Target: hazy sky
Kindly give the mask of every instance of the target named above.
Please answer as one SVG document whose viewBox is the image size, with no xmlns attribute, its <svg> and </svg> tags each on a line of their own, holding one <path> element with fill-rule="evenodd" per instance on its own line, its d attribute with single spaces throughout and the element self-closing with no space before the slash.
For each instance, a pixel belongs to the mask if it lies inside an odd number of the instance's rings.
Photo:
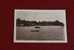
<svg viewBox="0 0 74 50">
<path fill-rule="evenodd" d="M 18 18 L 22 19 L 22 20 L 26 19 L 24 20 L 35 21 L 52 21 L 59 20 L 59 21 L 64 23 L 66 21 L 66 17 L 65 10 L 15 10 L 15 17 Z"/>
</svg>

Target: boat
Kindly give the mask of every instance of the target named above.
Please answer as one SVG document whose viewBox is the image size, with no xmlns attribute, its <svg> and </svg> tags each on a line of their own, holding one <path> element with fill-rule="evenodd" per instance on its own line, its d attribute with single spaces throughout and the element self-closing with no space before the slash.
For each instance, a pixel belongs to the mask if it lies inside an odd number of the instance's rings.
<svg viewBox="0 0 74 50">
<path fill-rule="evenodd" d="M 34 27 L 37 28 L 41 28 L 38 26 Z"/>
</svg>

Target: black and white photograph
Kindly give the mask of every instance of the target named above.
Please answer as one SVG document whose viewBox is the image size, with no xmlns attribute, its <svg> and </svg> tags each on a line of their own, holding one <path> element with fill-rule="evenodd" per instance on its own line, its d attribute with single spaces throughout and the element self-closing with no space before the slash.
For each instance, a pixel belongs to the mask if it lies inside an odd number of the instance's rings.
<svg viewBox="0 0 74 50">
<path fill-rule="evenodd" d="M 42 10 L 44 9 L 41 10 L 37 9 L 39 10 L 35 9 L 34 10 L 32 9 L 33 10 L 25 9 L 15 9 L 14 12 L 14 38 L 13 39 L 15 43 L 67 43 L 67 31 L 66 16 L 66 10 L 64 9 L 58 10 L 54 9 L 56 10 Z"/>
</svg>

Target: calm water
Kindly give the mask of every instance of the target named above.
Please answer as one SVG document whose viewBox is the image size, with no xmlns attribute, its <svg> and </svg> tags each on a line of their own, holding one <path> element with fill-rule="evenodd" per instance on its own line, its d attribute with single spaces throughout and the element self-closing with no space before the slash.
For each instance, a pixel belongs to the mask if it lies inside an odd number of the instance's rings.
<svg viewBox="0 0 74 50">
<path fill-rule="evenodd" d="M 16 39 L 19 40 L 64 40 L 64 27 L 62 26 L 38 26 L 41 28 L 35 28 L 35 26 L 31 26 L 29 27 L 16 27 Z M 38 32 L 34 31 L 36 30 L 40 31 Z"/>
</svg>

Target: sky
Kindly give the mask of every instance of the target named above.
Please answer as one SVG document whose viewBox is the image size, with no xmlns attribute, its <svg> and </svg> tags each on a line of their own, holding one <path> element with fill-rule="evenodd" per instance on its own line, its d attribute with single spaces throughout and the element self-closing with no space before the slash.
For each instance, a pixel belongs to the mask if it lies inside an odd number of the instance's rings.
<svg viewBox="0 0 74 50">
<path fill-rule="evenodd" d="M 19 18 L 22 20 L 37 21 L 52 21 L 59 20 L 59 21 L 64 23 L 66 21 L 66 17 L 65 10 L 15 10 L 15 17 L 16 19 Z"/>
</svg>

